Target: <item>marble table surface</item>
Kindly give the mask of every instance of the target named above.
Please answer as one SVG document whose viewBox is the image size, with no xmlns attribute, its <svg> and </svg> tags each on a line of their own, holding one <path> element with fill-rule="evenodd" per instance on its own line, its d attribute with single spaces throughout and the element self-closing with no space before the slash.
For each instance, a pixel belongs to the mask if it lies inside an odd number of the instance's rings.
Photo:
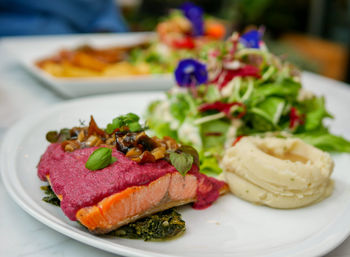
<svg viewBox="0 0 350 257">
<path fill-rule="evenodd" d="M 66 257 L 94 257 L 99 256 L 104 257 L 116 255 L 85 245 L 61 234 L 51 229 L 33 218 L 14 203 L 6 191 L 0 179 L 0 201 L 2 204 L 0 214 L 0 256 L 12 257 L 16 256 L 29 257 L 65 256 Z M 41 110 L 56 103 L 62 102 L 66 100 L 52 91 L 21 68 L 11 56 L 2 48 L 0 40 L 0 144 L 6 130 L 18 120 L 27 115 Z M 350 237 L 338 247 L 325 256 L 329 257 L 341 257 L 350 256 Z M 304 73 L 303 76 L 304 81 L 321 79 L 319 76 L 309 73 Z M 340 127 L 337 132 L 350 136 L 349 131 L 343 131 Z M 329 83 L 340 84 L 342 83 L 329 80 Z"/>
</svg>

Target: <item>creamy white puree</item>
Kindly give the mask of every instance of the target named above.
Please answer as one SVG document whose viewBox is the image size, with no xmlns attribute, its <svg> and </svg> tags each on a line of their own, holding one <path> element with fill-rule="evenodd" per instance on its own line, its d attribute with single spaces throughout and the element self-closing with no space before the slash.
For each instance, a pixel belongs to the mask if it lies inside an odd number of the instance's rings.
<svg viewBox="0 0 350 257">
<path fill-rule="evenodd" d="M 329 154 L 322 151 L 296 138 L 287 138 L 287 139 L 268 137 L 269 138 L 248 137 L 244 137 L 233 147 L 226 150 L 221 164 L 224 171 L 221 178 L 229 184 L 231 192 L 243 199 L 258 204 L 265 205 L 276 208 L 296 208 L 311 204 L 321 200 L 330 195 L 333 189 L 333 181 L 329 178 L 332 173 L 334 164 Z"/>
</svg>

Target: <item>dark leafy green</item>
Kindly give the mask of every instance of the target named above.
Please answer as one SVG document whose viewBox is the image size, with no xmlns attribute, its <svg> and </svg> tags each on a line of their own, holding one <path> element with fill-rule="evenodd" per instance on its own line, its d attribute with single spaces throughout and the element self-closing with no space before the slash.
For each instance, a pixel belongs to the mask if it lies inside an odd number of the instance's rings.
<svg viewBox="0 0 350 257">
<path fill-rule="evenodd" d="M 42 186 L 40 187 L 44 192 L 46 196 L 42 198 L 42 200 L 48 203 L 52 204 L 56 206 L 60 206 L 60 201 L 58 197 L 56 195 L 52 189 L 50 185 L 46 185 L 48 186 Z"/>
<path fill-rule="evenodd" d="M 108 234 L 111 235 L 125 238 L 136 239 L 143 239 L 144 241 L 157 240 L 166 240 L 178 236 L 184 232 L 186 228 L 185 225 L 185 221 L 182 221 L 181 214 L 177 212 L 173 209 L 169 209 L 155 214 L 124 226 Z"/>
</svg>

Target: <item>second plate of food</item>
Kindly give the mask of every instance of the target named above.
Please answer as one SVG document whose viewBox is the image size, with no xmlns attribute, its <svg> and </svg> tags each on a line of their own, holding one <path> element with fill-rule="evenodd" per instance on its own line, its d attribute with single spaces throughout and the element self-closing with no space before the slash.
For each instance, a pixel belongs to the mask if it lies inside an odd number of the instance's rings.
<svg viewBox="0 0 350 257">
<path fill-rule="evenodd" d="M 174 84 L 172 74 L 168 73 L 155 73 L 150 71 L 148 67 L 138 67 L 141 65 L 129 63 L 126 59 L 132 49 L 141 48 L 155 38 L 155 33 L 141 33 L 113 34 L 98 34 L 76 35 L 52 36 L 40 36 L 26 37 L 6 38 L 2 39 L 2 45 L 15 56 L 23 67 L 34 76 L 40 80 L 47 86 L 60 94 L 71 98 L 83 96 L 116 92 L 130 91 L 167 90 Z M 78 55 L 75 51 L 79 48 Z M 106 63 L 112 63 L 107 66 Z"/>
</svg>

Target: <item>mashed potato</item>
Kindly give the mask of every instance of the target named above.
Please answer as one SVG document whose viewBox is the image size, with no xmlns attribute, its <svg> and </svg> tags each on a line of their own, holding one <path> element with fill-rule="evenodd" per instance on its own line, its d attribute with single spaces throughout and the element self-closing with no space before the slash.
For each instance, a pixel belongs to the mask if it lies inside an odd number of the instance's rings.
<svg viewBox="0 0 350 257">
<path fill-rule="evenodd" d="M 232 193 L 245 200 L 258 204 L 265 205 L 276 208 L 296 208 L 308 205 L 321 200 L 325 198 L 331 194 L 333 189 L 333 182 L 330 178 L 334 164 L 329 154 L 322 151 L 295 138 L 271 138 L 245 137 L 234 146 L 226 150 L 222 163 L 223 172 L 222 177 L 229 185 Z"/>
</svg>

